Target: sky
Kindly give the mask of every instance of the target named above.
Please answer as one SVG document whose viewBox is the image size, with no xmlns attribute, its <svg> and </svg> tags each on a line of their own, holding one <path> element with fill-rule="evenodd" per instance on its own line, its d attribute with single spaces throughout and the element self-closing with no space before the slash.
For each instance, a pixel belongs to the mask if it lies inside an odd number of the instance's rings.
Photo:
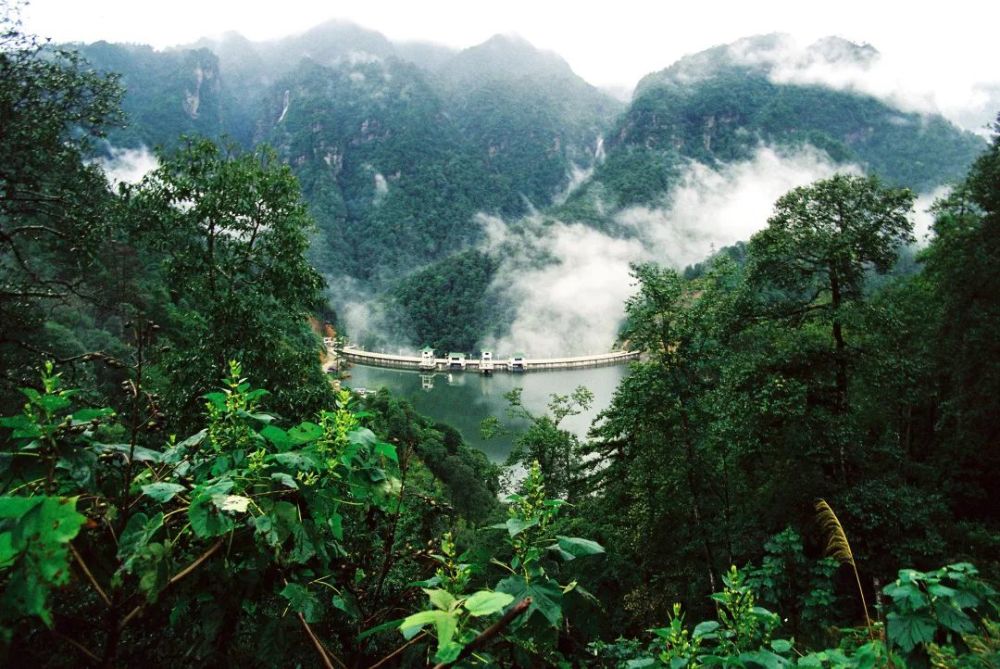
<svg viewBox="0 0 1000 669">
<path fill-rule="evenodd" d="M 753 34 L 784 32 L 806 41 L 833 34 L 855 41 L 870 43 L 883 53 L 886 64 L 882 79 L 933 98 L 940 109 L 953 117 L 965 108 L 987 105 L 983 84 L 992 84 L 1000 100 L 996 26 L 1000 24 L 1000 3 L 962 0 L 934 3 L 858 0 L 819 3 L 807 0 L 705 1 L 610 0 L 601 3 L 555 0 L 505 0 L 486 3 L 475 0 L 368 0 L 321 2 L 314 0 L 170 0 L 32 0 L 23 14 L 27 31 L 59 41 L 90 41 L 140 42 L 163 48 L 234 30 L 253 40 L 273 39 L 303 31 L 328 19 L 346 19 L 380 32 L 393 40 L 429 41 L 463 49 L 499 33 L 520 35 L 537 46 L 561 54 L 578 74 L 594 85 L 629 91 L 644 74 L 664 68 L 684 55 Z"/>
</svg>

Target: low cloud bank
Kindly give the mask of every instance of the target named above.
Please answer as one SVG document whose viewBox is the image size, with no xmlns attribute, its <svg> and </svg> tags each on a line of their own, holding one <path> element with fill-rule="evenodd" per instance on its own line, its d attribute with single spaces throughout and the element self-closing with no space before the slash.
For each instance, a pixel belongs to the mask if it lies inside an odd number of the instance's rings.
<svg viewBox="0 0 1000 669">
<path fill-rule="evenodd" d="M 967 130 L 988 135 L 985 125 L 994 120 L 1000 98 L 1000 80 L 988 82 L 975 81 L 963 71 L 938 66 L 917 68 L 908 60 L 879 52 L 867 45 L 855 45 L 837 38 L 827 38 L 811 44 L 805 44 L 788 35 L 775 36 L 767 49 L 762 49 L 751 39 L 738 41 L 730 47 L 730 53 L 739 62 L 770 67 L 770 78 L 777 83 L 819 84 L 839 90 L 847 90 L 874 96 L 900 109 L 922 113 L 940 113 Z"/>
<path fill-rule="evenodd" d="M 514 319 L 507 335 L 484 343 L 503 356 L 521 350 L 531 357 L 592 354 L 610 350 L 620 329 L 625 301 L 636 290 L 628 270 L 631 263 L 652 261 L 680 269 L 703 259 L 715 249 L 743 240 L 765 226 L 776 199 L 792 188 L 842 172 L 857 172 L 855 168 L 834 165 L 823 153 L 810 149 L 787 154 L 763 146 L 751 161 L 714 169 L 694 163 L 659 206 L 625 208 L 614 220 L 631 234 L 625 238 L 615 237 L 578 223 L 553 220 L 535 214 L 511 224 L 495 217 L 480 216 L 488 240 L 483 249 L 495 252 L 502 260 L 493 289 L 516 306 Z"/>
</svg>

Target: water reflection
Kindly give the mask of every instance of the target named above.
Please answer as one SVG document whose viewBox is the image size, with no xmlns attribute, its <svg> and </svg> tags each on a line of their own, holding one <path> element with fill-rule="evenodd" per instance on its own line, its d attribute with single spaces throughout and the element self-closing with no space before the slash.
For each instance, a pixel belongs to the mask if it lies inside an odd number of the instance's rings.
<svg viewBox="0 0 1000 669">
<path fill-rule="evenodd" d="M 627 365 L 556 371 L 532 372 L 521 374 L 499 373 L 487 376 L 472 372 L 439 372 L 431 374 L 414 371 L 354 365 L 350 371 L 351 377 L 343 383 L 354 388 L 364 387 L 371 392 L 384 386 L 395 395 L 411 402 L 418 411 L 429 418 L 450 424 L 461 432 L 466 442 L 484 451 L 491 460 L 501 463 L 511 450 L 511 437 L 500 436 L 489 440 L 482 439 L 479 426 L 482 420 L 490 415 L 500 417 L 505 425 L 522 430 L 526 425 L 508 419 L 504 394 L 517 387 L 522 388 L 522 401 L 531 413 L 543 413 L 552 394 L 568 394 L 582 384 L 594 393 L 594 403 L 590 410 L 579 415 L 566 418 L 563 423 L 564 427 L 583 437 L 593 420 L 609 403 L 617 385 L 628 373 Z"/>
</svg>

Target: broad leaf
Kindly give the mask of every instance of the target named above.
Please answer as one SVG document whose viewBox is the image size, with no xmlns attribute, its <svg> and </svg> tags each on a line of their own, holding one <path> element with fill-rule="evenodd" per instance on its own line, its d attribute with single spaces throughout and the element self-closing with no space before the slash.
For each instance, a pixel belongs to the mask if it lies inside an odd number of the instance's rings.
<svg viewBox="0 0 1000 669">
<path fill-rule="evenodd" d="M 184 486 L 179 484 L 166 482 L 159 482 L 142 486 L 143 493 L 151 498 L 155 501 L 162 503 L 168 502 L 179 493 L 185 490 Z"/>
<path fill-rule="evenodd" d="M 236 513 L 245 513 L 251 501 L 246 496 L 222 494 L 217 494 L 212 496 L 212 503 L 222 511 Z"/>
<path fill-rule="evenodd" d="M 526 521 L 519 518 L 509 518 L 504 525 L 509 533 L 510 537 L 514 537 L 527 529 L 538 525 L 539 522 L 537 518 L 531 519 Z"/>
<path fill-rule="evenodd" d="M 599 544 L 593 541 L 583 538 L 573 537 L 557 536 L 558 547 L 564 552 L 576 557 L 600 554 L 605 553 L 605 549 Z"/>
<path fill-rule="evenodd" d="M 446 590 L 440 589 L 424 589 L 424 592 L 427 594 L 432 605 L 441 610 L 450 611 L 457 599 Z"/>
<path fill-rule="evenodd" d="M 304 586 L 294 583 L 288 583 L 280 594 L 288 600 L 291 607 L 295 611 L 303 614 L 303 616 L 308 623 L 313 623 L 317 622 L 321 619 L 322 607 L 317 597 Z"/>
<path fill-rule="evenodd" d="M 889 640 L 900 647 L 907 654 L 917 646 L 933 640 L 936 627 L 935 621 L 928 616 L 920 615 L 903 615 L 893 612 L 887 615 L 888 631 Z"/>
<path fill-rule="evenodd" d="M 479 617 L 492 614 L 501 610 L 512 602 L 514 597 L 508 593 L 487 591 L 480 591 L 475 593 L 465 600 L 464 607 L 472 617 Z"/>
<path fill-rule="evenodd" d="M 271 479 L 278 482 L 287 487 L 293 489 L 298 489 L 299 486 L 296 480 L 289 474 L 282 472 L 276 472 L 271 474 Z"/>
<path fill-rule="evenodd" d="M 529 619 L 536 611 L 540 613 L 548 620 L 550 624 L 557 627 L 562 619 L 562 591 L 557 585 L 543 581 L 536 580 L 529 584 L 520 576 L 511 576 L 500 581 L 494 591 L 511 594 L 517 602 L 531 596 L 532 601 L 524 616 Z"/>
<path fill-rule="evenodd" d="M 380 442 L 376 444 L 375 449 L 377 455 L 387 458 L 398 464 L 397 448 L 391 444 Z"/>
<path fill-rule="evenodd" d="M 324 433 L 322 427 L 309 421 L 305 421 L 287 431 L 288 436 L 292 443 L 296 445 L 301 445 L 321 439 Z"/>
</svg>

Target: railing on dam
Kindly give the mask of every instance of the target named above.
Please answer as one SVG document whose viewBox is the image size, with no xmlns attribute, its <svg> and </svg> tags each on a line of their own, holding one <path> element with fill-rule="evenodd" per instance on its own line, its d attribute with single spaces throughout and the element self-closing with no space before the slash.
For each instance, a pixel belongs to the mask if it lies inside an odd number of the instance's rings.
<svg viewBox="0 0 1000 669">
<path fill-rule="evenodd" d="M 462 370 L 487 372 L 492 371 L 523 371 L 569 369 L 615 365 L 639 358 L 639 352 L 623 351 L 583 356 L 530 359 L 531 358 L 517 358 L 461 359 L 397 355 L 365 350 L 347 345 L 339 347 L 331 340 L 326 342 L 331 354 L 351 362 L 374 366 L 420 370 Z"/>
</svg>

